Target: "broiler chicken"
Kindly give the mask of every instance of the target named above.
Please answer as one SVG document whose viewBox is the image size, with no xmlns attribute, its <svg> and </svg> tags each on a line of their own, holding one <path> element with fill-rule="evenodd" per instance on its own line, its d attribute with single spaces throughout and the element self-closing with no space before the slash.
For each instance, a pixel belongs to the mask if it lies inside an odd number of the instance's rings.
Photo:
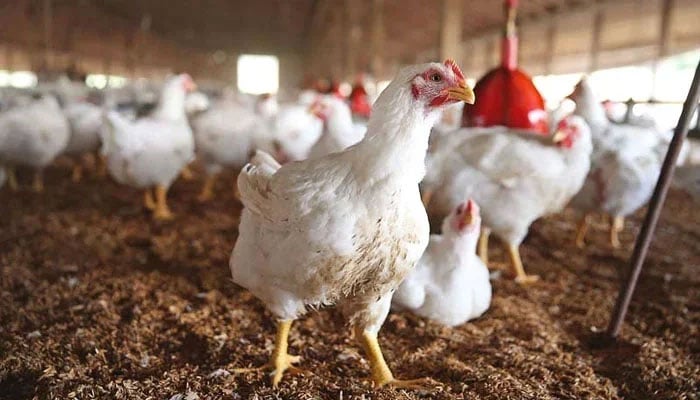
<svg viewBox="0 0 700 400">
<path fill-rule="evenodd" d="M 45 94 L 41 99 L 33 101 L 24 107 L 17 107 L 0 114 L 0 167 L 5 167 L 7 175 L 8 185 L 12 191 L 18 189 L 15 173 L 15 166 L 27 166 L 35 169 L 33 187 L 36 192 L 44 191 L 42 170 L 48 165 L 64 150 L 68 142 L 70 135 L 69 125 L 55 97 Z"/>
<path fill-rule="evenodd" d="M 186 93 L 194 89 L 194 84 L 188 74 L 182 74 L 172 78 L 164 85 L 159 105 L 152 116 L 131 122 L 115 112 L 109 112 L 106 117 L 108 128 L 103 143 L 103 152 L 106 156 L 108 169 L 113 178 L 120 183 L 145 189 L 144 200 L 146 208 L 153 211 L 153 216 L 157 219 L 171 219 L 173 216 L 167 204 L 167 191 L 180 172 L 194 157 L 194 142 L 192 132 L 185 116 L 184 105 Z M 155 187 L 155 200 L 153 193 Z"/>
<path fill-rule="evenodd" d="M 343 150 L 352 145 L 360 141 L 364 137 L 365 131 L 360 125 L 359 130 L 353 122 L 351 112 L 349 106 L 341 99 L 334 96 L 323 96 L 314 103 L 311 107 L 312 113 L 322 120 L 324 125 L 322 134 L 318 141 L 314 144 L 309 153 L 309 158 L 315 158 Z"/>
<path fill-rule="evenodd" d="M 613 247 L 620 247 L 618 235 L 624 226 L 624 218 L 648 202 L 653 192 L 670 140 L 655 129 L 636 125 L 611 123 L 608 119 L 603 106 L 596 98 L 588 81 L 584 78 L 569 97 L 576 102 L 575 114 L 584 118 L 591 128 L 594 147 L 591 163 L 591 170 L 580 192 L 573 198 L 571 206 L 583 212 L 576 234 L 576 244 L 580 247 L 584 246 L 590 215 L 595 212 L 602 212 L 610 216 L 610 241 Z"/>
<path fill-rule="evenodd" d="M 522 283 L 534 281 L 538 277 L 525 274 L 518 247 L 527 234 L 531 223 L 543 216 L 560 211 L 580 189 L 590 167 L 590 155 L 592 148 L 589 128 L 579 117 L 569 117 L 559 122 L 557 132 L 550 138 L 539 137 L 527 131 L 517 131 L 503 127 L 485 128 L 464 128 L 436 142 L 427 163 L 428 173 L 423 184 L 424 198 L 429 214 L 433 217 L 444 217 L 465 198 L 473 198 L 481 207 L 484 225 L 479 246 L 479 253 L 484 261 L 488 262 L 487 247 L 489 235 L 492 231 L 507 245 L 515 280 Z"/>
<path fill-rule="evenodd" d="M 273 357 L 265 368 L 274 370 L 272 382 L 276 387 L 283 375 L 299 358 L 288 354 L 287 338 L 292 322 L 310 309 L 335 304 L 343 311 L 369 358 L 373 382 L 377 386 L 414 387 L 425 382 L 396 380 L 384 359 L 376 337 L 390 308 L 392 293 L 421 257 L 428 242 L 429 226 L 417 187 L 425 172 L 424 162 L 430 130 L 444 107 L 458 101 L 473 102 L 473 94 L 456 64 L 449 60 L 444 63 L 432 63 L 412 66 L 402 69 L 376 102 L 365 139 L 344 151 L 281 166 L 270 156 L 261 152 L 239 174 L 238 185 L 244 207 L 239 228 L 239 236 L 232 253 L 230 264 L 234 282 L 249 290 L 264 303 L 279 322 Z"/>
<path fill-rule="evenodd" d="M 260 107 L 257 112 L 251 107 L 244 105 L 229 96 L 216 103 L 210 109 L 192 120 L 197 155 L 204 166 L 207 175 L 201 192 L 198 198 L 202 202 L 210 200 L 213 196 L 216 179 L 224 168 L 240 169 L 244 166 L 257 146 L 261 133 L 269 129 L 267 125 L 274 114 L 263 113 Z"/>
<path fill-rule="evenodd" d="M 492 294 L 488 268 L 476 254 L 476 248 L 479 237 L 481 221 L 478 204 L 470 200 L 461 204 L 442 222 L 442 235 L 431 235 L 427 249 L 415 268 L 403 282 L 393 297 L 392 304 L 395 309 L 412 311 L 416 314 L 449 326 L 455 326 L 480 316 L 489 308 Z"/>
<path fill-rule="evenodd" d="M 99 164 L 101 164 L 101 158 L 98 153 L 101 144 L 100 133 L 103 123 L 103 113 L 101 108 L 90 103 L 81 101 L 70 103 L 64 107 L 64 112 L 69 123 L 71 132 L 69 141 L 63 153 L 74 159 L 72 178 L 73 182 L 79 182 L 82 178 L 83 165 L 80 158 L 86 154 L 90 153 L 95 155 L 95 160 L 98 165 L 98 173 L 101 173 Z"/>
<path fill-rule="evenodd" d="M 262 143 L 257 148 L 271 151 L 276 159 L 283 164 L 290 161 L 295 161 L 307 159 L 311 149 L 321 136 L 323 129 L 323 125 L 322 121 L 311 113 L 308 106 L 293 104 L 282 105 L 276 117 L 271 121 L 271 128 L 269 133 L 264 133 L 262 139 L 268 139 L 270 144 Z"/>
</svg>

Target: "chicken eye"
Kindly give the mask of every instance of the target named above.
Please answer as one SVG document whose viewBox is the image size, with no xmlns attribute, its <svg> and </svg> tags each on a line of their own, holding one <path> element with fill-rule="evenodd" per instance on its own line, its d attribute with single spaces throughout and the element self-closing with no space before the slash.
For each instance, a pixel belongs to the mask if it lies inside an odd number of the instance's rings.
<svg viewBox="0 0 700 400">
<path fill-rule="evenodd" d="M 429 79 L 434 82 L 440 82 L 442 81 L 442 77 L 441 75 L 437 73 L 432 73 L 434 74 L 430 75 Z"/>
</svg>

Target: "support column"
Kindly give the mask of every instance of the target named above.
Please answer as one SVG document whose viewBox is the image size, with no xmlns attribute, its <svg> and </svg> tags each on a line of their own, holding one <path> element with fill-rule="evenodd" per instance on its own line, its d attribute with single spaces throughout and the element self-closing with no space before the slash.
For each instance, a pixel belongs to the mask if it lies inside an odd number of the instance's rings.
<svg viewBox="0 0 700 400">
<path fill-rule="evenodd" d="M 372 5 L 371 10 L 372 14 L 371 29 L 370 52 L 370 69 L 375 78 L 379 80 L 385 78 L 384 73 L 384 59 L 383 55 L 384 45 L 384 17 L 383 13 L 384 9 L 384 0 L 372 0 Z"/>
<path fill-rule="evenodd" d="M 601 34 L 604 20 L 604 16 L 603 11 L 600 7 L 595 7 L 593 13 L 594 11 L 594 16 L 592 37 L 591 54 L 589 67 L 587 72 L 590 73 L 597 70 L 599 67 L 600 60 Z"/>
<path fill-rule="evenodd" d="M 675 0 L 661 0 L 660 31 L 657 47 L 657 52 L 656 59 L 652 66 L 652 78 L 653 80 L 651 98 L 655 97 L 657 81 L 657 71 L 661 58 L 665 57 L 668 53 L 668 49 L 670 44 L 671 22 L 671 17 L 675 4 Z"/>
<path fill-rule="evenodd" d="M 442 0 L 442 8 L 440 32 L 439 43 L 439 52 L 440 60 L 451 58 L 457 60 L 460 64 L 462 61 L 462 50 L 461 46 L 462 36 L 463 8 L 464 0 Z"/>
<path fill-rule="evenodd" d="M 547 46 L 545 60 L 545 74 L 552 74 L 554 61 L 555 51 L 554 47 L 555 45 L 555 40 L 557 32 L 557 22 L 553 15 L 550 14 L 549 20 L 546 33 Z"/>
<path fill-rule="evenodd" d="M 357 7 L 359 3 L 355 0 L 345 0 L 344 17 L 344 24 L 345 48 L 343 60 L 344 64 L 344 79 L 352 80 L 357 72 L 357 50 L 359 46 L 361 31 L 360 27 L 358 26 L 357 19 L 358 12 Z"/>
</svg>

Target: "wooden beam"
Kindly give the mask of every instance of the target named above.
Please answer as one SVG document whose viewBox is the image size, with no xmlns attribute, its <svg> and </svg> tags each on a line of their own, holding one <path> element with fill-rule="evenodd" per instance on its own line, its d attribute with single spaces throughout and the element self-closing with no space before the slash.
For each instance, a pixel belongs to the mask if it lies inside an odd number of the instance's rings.
<svg viewBox="0 0 700 400">
<path fill-rule="evenodd" d="M 600 61 L 601 43 L 601 37 L 602 29 L 604 21 L 604 12 L 600 9 L 595 9 L 593 17 L 593 26 L 591 39 L 591 43 L 590 60 L 587 72 L 590 73 L 598 69 Z"/>
<path fill-rule="evenodd" d="M 44 0 L 42 9 L 43 15 L 44 54 L 44 68 L 51 69 L 51 63 L 52 41 L 53 9 L 53 4 L 52 0 Z"/>
<path fill-rule="evenodd" d="M 370 50 L 370 70 L 376 79 L 384 79 L 384 64 L 385 60 L 383 55 L 385 35 L 384 28 L 384 0 L 372 0 L 372 5 L 371 10 L 372 14 L 371 27 Z"/>
<path fill-rule="evenodd" d="M 344 0 L 344 34 L 345 38 L 344 65 L 344 79 L 353 79 L 354 75 L 358 72 L 357 59 L 357 53 L 361 31 L 361 29 L 358 25 L 357 17 L 358 13 L 357 6 L 359 4 L 357 0 Z"/>
<path fill-rule="evenodd" d="M 442 0 L 442 8 L 439 43 L 439 55 L 441 60 L 452 58 L 461 63 L 462 59 L 461 49 L 462 35 L 464 2 L 461 0 Z"/>
<path fill-rule="evenodd" d="M 661 0 L 660 27 L 658 45 L 657 58 L 652 65 L 652 92 L 650 97 L 654 98 L 656 91 L 658 69 L 661 58 L 667 55 L 670 44 L 671 28 L 671 18 L 674 5 L 674 0 Z"/>
<path fill-rule="evenodd" d="M 673 11 L 675 8 L 675 0 L 661 0 L 661 8 L 662 6 L 660 21 L 660 29 L 658 57 L 661 58 L 667 55 L 670 46 L 671 34 L 671 19 Z"/>
<path fill-rule="evenodd" d="M 552 18 L 549 22 L 546 33 L 546 40 L 547 42 L 545 59 L 545 73 L 549 75 L 552 73 L 554 61 L 555 51 L 555 41 L 557 33 L 557 23 L 556 19 Z"/>
</svg>

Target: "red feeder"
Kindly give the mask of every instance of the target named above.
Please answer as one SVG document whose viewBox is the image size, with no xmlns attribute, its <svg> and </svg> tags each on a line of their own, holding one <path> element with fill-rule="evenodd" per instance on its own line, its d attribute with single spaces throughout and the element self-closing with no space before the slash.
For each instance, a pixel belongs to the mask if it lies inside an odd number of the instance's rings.
<svg viewBox="0 0 700 400">
<path fill-rule="evenodd" d="M 544 105 L 544 100 L 528 75 L 517 68 L 517 53 L 518 39 L 516 34 L 515 23 L 517 0 L 505 0 L 505 8 L 507 20 L 502 45 L 502 61 L 500 66 L 492 70 L 479 80 L 474 88 L 475 96 L 477 100 L 474 105 L 465 105 L 463 116 L 462 126 L 469 127 L 485 127 L 499 125 L 515 128 L 532 130 L 543 135 L 548 135 L 547 115 Z"/>
<path fill-rule="evenodd" d="M 369 101 L 368 96 L 363 84 L 363 79 L 362 75 L 358 75 L 355 83 L 349 96 L 351 110 L 353 114 L 363 118 L 369 118 L 371 111 L 371 106 Z"/>
</svg>

